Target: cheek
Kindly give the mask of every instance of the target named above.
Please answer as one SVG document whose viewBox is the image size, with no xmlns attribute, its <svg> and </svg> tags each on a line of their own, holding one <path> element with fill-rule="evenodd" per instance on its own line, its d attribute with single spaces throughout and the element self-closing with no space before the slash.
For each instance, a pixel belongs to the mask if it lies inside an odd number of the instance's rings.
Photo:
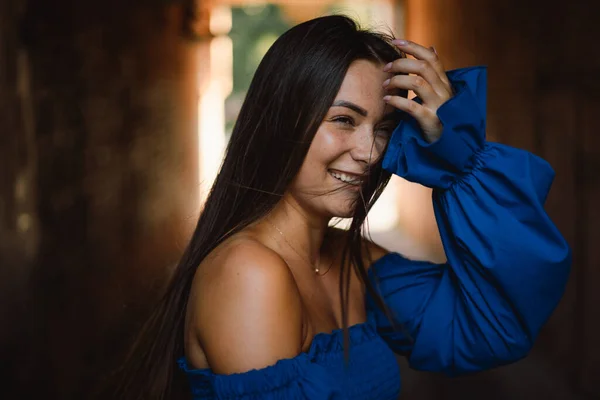
<svg viewBox="0 0 600 400">
<path fill-rule="evenodd" d="M 309 152 L 313 153 L 311 159 L 324 164 L 328 164 L 340 157 L 344 153 L 345 145 L 344 135 L 332 130 L 320 129 L 315 136 Z"/>
</svg>

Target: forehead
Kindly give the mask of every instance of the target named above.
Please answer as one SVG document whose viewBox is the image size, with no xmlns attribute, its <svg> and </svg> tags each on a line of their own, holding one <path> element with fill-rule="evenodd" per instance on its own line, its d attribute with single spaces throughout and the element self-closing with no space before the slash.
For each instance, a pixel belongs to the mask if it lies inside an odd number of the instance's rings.
<svg viewBox="0 0 600 400">
<path fill-rule="evenodd" d="M 393 75 L 383 71 L 383 64 L 376 63 L 366 60 L 356 60 L 350 66 L 343 81 L 335 100 L 342 100 L 349 101 L 358 105 L 368 111 L 380 114 L 386 106 L 383 97 L 386 93 L 382 85 L 384 81 Z"/>
</svg>

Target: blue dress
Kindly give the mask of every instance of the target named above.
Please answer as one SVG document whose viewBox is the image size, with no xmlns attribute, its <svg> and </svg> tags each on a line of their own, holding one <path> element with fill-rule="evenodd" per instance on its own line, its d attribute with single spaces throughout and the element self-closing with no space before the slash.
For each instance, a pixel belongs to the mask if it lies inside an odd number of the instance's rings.
<svg viewBox="0 0 600 400">
<path fill-rule="evenodd" d="M 529 152 L 485 141 L 486 71 L 482 66 L 448 72 L 456 94 L 438 109 L 437 113 L 444 127 L 442 138 L 431 144 L 425 141 L 415 120 L 407 117 L 394 131 L 384 158 L 384 168 L 408 180 L 432 187 L 435 214 L 448 261 L 445 265 L 409 260 L 396 253 L 389 253 L 371 266 L 369 277 L 393 314 L 400 329 L 392 324 L 369 295 L 366 299 L 368 321 L 349 328 L 351 346 L 348 365 L 344 364 L 342 329 L 316 335 L 308 352 L 259 370 L 229 375 L 217 375 L 208 370 L 196 370 L 188 367 L 183 357 L 178 364 L 188 375 L 194 399 L 397 399 L 400 392 L 400 373 L 393 352 L 405 355 L 412 368 L 454 375 L 484 370 L 516 361 L 526 356 L 542 326 L 546 322 L 562 296 L 569 275 L 571 256 L 569 247 L 544 210 L 543 205 L 555 173 L 547 162 Z"/>
</svg>

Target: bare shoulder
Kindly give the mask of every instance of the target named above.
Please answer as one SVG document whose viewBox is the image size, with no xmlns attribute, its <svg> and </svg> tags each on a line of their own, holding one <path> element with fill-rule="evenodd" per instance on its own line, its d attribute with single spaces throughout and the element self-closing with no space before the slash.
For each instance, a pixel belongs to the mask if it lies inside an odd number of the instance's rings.
<svg viewBox="0 0 600 400">
<path fill-rule="evenodd" d="M 372 264 L 390 252 L 387 249 L 364 237 L 362 240 L 363 247 L 366 251 L 363 252 L 365 266 L 369 267 Z M 332 227 L 329 231 L 330 235 L 333 240 L 333 245 L 341 251 L 343 248 L 346 235 L 346 231 L 341 229 Z"/>
<path fill-rule="evenodd" d="M 216 373 L 228 374 L 263 368 L 273 364 L 280 359 L 294 357 L 300 353 L 302 344 L 302 305 L 299 292 L 293 276 L 285 261 L 274 251 L 255 240 L 244 238 L 229 243 L 219 249 L 203 268 L 206 272 L 195 280 L 193 291 L 194 313 L 192 327 L 196 332 L 211 369 Z"/>
<path fill-rule="evenodd" d="M 255 283 L 259 283 L 266 279 L 269 280 L 275 279 L 289 282 L 295 285 L 293 276 L 284 259 L 276 252 L 263 244 L 257 240 L 246 237 L 241 237 L 224 244 L 213 251 L 209 260 L 210 265 L 206 270 L 209 277 L 213 279 L 225 279 L 236 278 L 241 276 L 245 279 L 250 279 Z"/>
</svg>

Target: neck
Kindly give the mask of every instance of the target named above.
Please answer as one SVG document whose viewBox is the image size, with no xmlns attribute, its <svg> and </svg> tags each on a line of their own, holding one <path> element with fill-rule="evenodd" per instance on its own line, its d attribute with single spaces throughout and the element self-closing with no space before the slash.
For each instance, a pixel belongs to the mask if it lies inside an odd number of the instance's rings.
<svg viewBox="0 0 600 400">
<path fill-rule="evenodd" d="M 309 260 L 314 264 L 319 257 L 324 238 L 328 225 L 329 219 L 312 213 L 301 206 L 294 197 L 286 193 L 281 200 L 267 217 L 269 221 L 279 229 L 294 248 L 298 252 Z"/>
</svg>

